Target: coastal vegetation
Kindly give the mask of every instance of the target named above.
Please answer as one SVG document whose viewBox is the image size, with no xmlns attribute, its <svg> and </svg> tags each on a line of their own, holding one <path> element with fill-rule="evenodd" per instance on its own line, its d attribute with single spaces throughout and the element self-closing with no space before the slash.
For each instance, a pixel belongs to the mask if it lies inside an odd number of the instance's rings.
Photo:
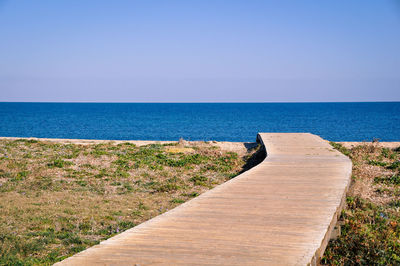
<svg viewBox="0 0 400 266">
<path fill-rule="evenodd" d="M 257 162 L 259 154 L 257 146 L 239 157 L 238 153 L 224 150 L 212 143 L 200 142 L 185 142 L 139 146 L 131 143 L 115 143 L 111 142 L 85 145 L 57 143 L 32 139 L 20 139 L 14 140 L 0 139 L 0 264 L 18 265 L 35 264 L 52 264 L 162 213 L 234 177 Z"/>
<path fill-rule="evenodd" d="M 347 206 L 341 215 L 341 235 L 335 240 L 330 241 L 321 263 L 333 265 L 400 265 L 400 148 L 392 149 L 386 148 L 377 143 L 361 144 L 349 149 L 338 143 L 330 143 L 333 147 L 350 157 L 353 163 L 353 170 L 352 183 L 347 196 Z"/>
</svg>

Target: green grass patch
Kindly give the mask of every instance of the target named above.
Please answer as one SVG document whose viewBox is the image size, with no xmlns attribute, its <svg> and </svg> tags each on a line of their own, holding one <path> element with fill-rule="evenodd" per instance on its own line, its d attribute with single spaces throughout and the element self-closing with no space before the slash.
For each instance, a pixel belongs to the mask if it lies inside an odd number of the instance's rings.
<svg viewBox="0 0 400 266">
<path fill-rule="evenodd" d="M 374 180 L 375 183 L 380 183 L 388 185 L 400 185 L 400 175 L 396 175 L 396 174 L 389 177 L 375 177 Z"/>
<path fill-rule="evenodd" d="M 333 265 L 400 265 L 400 191 L 399 187 L 400 183 L 399 163 L 396 152 L 378 145 L 359 145 L 351 149 L 344 149 L 340 146 L 332 144 L 335 148 L 352 158 L 353 164 L 353 175 L 357 177 L 351 180 L 356 184 L 350 188 L 346 203 L 346 209 L 343 211 L 340 219 L 344 223 L 341 227 L 342 234 L 335 240 L 330 241 L 321 262 L 322 264 Z M 371 183 L 371 165 L 378 166 L 372 170 L 374 174 L 379 173 L 379 176 L 375 177 Z M 365 187 L 366 184 L 371 184 L 372 187 Z M 358 190 L 361 186 L 363 190 Z"/>
<path fill-rule="evenodd" d="M 47 166 L 52 168 L 56 167 L 59 168 L 63 168 L 67 166 L 73 165 L 73 163 L 69 161 L 62 160 L 61 158 L 57 158 L 53 160 L 47 164 Z"/>
<path fill-rule="evenodd" d="M 130 228 L 174 207 L 227 180 L 227 176 L 234 176 L 241 172 L 246 162 L 235 153 L 224 151 L 210 143 L 194 144 L 188 143 L 183 144 L 174 143 L 165 145 L 153 144 L 139 147 L 130 143 L 113 144 L 109 143 L 81 145 L 32 140 L 11 140 L 1 139 L 0 147 L 0 224 L 5 226 L 0 226 L 0 265 L 50 265 Z"/>
<path fill-rule="evenodd" d="M 334 142 L 330 142 L 330 145 L 335 149 L 339 151 L 345 155 L 348 156 L 350 156 L 351 153 L 349 149 L 345 148 L 342 144 Z"/>
<path fill-rule="evenodd" d="M 368 162 L 366 162 L 370 165 L 384 167 L 386 167 L 388 164 L 385 162 L 374 160 L 368 160 Z"/>
</svg>

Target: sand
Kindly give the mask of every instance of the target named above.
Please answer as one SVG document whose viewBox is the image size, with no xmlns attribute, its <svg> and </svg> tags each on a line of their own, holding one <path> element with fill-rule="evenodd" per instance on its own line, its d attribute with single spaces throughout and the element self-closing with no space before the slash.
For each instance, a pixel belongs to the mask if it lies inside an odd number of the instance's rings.
<svg viewBox="0 0 400 266">
<path fill-rule="evenodd" d="M 400 142 L 337 142 L 339 143 L 343 145 L 343 146 L 347 148 L 351 148 L 359 145 L 366 144 L 372 144 L 376 145 L 380 147 L 388 148 L 392 149 L 400 147 Z"/>
<path fill-rule="evenodd" d="M 67 139 L 45 138 L 35 138 L 33 137 L 29 138 L 9 137 L 0 137 L 0 140 L 3 139 L 13 140 L 22 139 L 34 140 L 64 144 L 71 144 L 88 145 L 106 143 L 120 144 L 121 143 L 131 143 L 137 146 L 142 146 L 152 144 L 159 144 L 180 143 L 184 145 L 200 145 L 206 143 L 203 141 L 188 141 L 184 140 L 178 141 L 159 141 L 137 140 L 103 140 L 81 139 Z M 239 156 L 243 156 L 247 154 L 249 150 L 257 146 L 258 144 L 254 142 L 229 142 L 209 141 L 209 143 L 220 148 L 224 151 L 234 152 L 238 154 Z"/>
<path fill-rule="evenodd" d="M 68 139 L 46 138 L 34 138 L 4 137 L 0 137 L 0 139 L 7 139 L 11 140 L 24 139 L 31 139 L 41 141 L 45 141 L 64 144 L 73 144 L 86 145 L 106 143 L 112 143 L 116 144 L 129 142 L 138 146 L 142 146 L 152 144 L 158 144 L 179 143 L 179 141 L 160 141 L 138 140 L 103 140 L 81 139 Z M 233 142 L 209 141 L 209 142 L 225 151 L 235 152 L 239 154 L 237 155 L 243 156 L 251 149 L 257 146 L 257 143 L 253 142 Z M 400 147 L 400 142 L 337 142 L 348 148 L 364 144 L 373 144 L 378 146 L 392 149 Z M 205 141 L 186 141 L 184 140 L 180 142 L 185 145 L 201 145 Z"/>
</svg>

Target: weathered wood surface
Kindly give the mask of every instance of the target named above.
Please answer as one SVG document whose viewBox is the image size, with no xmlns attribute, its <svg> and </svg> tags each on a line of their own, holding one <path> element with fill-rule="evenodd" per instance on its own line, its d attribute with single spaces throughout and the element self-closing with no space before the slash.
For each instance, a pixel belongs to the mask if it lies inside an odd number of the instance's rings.
<svg viewBox="0 0 400 266">
<path fill-rule="evenodd" d="M 151 265 L 155 264 L 170 265 L 299 265 L 315 264 L 324 251 L 343 204 L 351 174 L 351 161 L 340 153 L 332 149 L 328 143 L 316 135 L 304 133 L 260 133 L 258 139 L 266 148 L 268 156 L 261 164 L 225 183 L 176 208 L 67 259 L 61 262 L 62 265 Z"/>
</svg>

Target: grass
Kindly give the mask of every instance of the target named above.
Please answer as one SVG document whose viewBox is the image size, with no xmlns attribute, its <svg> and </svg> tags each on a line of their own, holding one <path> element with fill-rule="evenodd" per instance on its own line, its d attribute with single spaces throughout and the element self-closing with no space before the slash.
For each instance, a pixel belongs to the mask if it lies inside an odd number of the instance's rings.
<svg viewBox="0 0 400 266">
<path fill-rule="evenodd" d="M 347 208 L 341 213 L 342 227 L 342 235 L 336 240 L 330 241 L 322 260 L 322 264 L 335 265 L 400 265 L 400 175 L 399 170 L 400 148 L 394 149 L 383 148 L 377 143 L 359 145 L 349 150 L 337 143 L 331 143 L 333 147 L 350 157 L 353 163 L 353 181 L 347 197 Z"/>
<path fill-rule="evenodd" d="M 243 158 L 232 152 L 224 151 L 210 143 L 167 144 L 167 145 L 154 144 L 138 147 L 130 143 L 113 144 L 108 143 L 84 145 L 72 144 L 63 144 L 34 140 L 9 140 L 1 139 L 0 144 L 0 265 L 49 265 L 61 260 L 164 212 L 235 176 L 249 167 L 249 162 L 255 159 L 255 149 Z"/>
</svg>

